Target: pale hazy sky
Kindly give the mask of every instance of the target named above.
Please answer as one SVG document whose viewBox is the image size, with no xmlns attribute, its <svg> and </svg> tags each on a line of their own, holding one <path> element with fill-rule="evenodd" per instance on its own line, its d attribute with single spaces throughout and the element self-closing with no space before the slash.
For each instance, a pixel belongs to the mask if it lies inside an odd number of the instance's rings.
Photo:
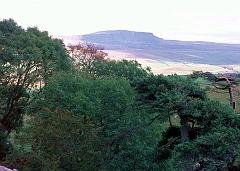
<svg viewBox="0 0 240 171">
<path fill-rule="evenodd" d="M 29 26 L 37 26 L 42 30 L 47 30 L 52 35 L 63 35 L 84 34 L 99 31 L 120 29 L 127 30 L 151 32 L 160 37 L 167 39 L 192 40 L 200 40 L 220 42 L 240 43 L 240 0 L 0 0 L 0 19 L 12 18 L 25 28 Z"/>
</svg>

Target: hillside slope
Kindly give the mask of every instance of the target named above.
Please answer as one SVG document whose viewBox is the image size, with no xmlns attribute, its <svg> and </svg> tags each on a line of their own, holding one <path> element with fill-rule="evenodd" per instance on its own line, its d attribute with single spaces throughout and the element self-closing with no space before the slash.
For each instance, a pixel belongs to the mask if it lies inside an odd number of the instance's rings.
<svg viewBox="0 0 240 171">
<path fill-rule="evenodd" d="M 159 61 L 179 62 L 184 63 L 204 64 L 219 65 L 231 65 L 240 64 L 240 45 L 236 44 L 226 44 L 207 42 L 182 41 L 172 40 L 165 40 L 161 38 L 155 37 L 152 33 L 144 32 L 138 32 L 122 30 L 114 30 L 112 31 L 106 31 L 98 32 L 90 34 L 78 36 L 64 36 L 63 39 L 67 42 L 71 42 L 85 41 L 90 43 L 94 43 L 103 46 L 107 50 L 111 50 L 120 51 L 132 54 L 141 58 L 146 58 Z"/>
</svg>

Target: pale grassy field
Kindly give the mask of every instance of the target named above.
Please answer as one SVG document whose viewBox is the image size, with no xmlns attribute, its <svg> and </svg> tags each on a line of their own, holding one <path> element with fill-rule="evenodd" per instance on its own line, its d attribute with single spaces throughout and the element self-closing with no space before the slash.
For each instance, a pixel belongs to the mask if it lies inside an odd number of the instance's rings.
<svg viewBox="0 0 240 171">
<path fill-rule="evenodd" d="M 162 74 L 167 75 L 176 74 L 183 75 L 190 74 L 194 71 L 199 71 L 217 73 L 235 72 L 236 71 L 240 72 L 240 65 L 230 65 L 222 66 L 203 64 L 181 63 L 179 62 L 160 61 L 148 59 L 140 58 L 132 54 L 124 52 L 118 51 L 107 50 L 108 55 L 110 59 L 121 60 L 119 59 L 136 60 L 140 63 L 145 67 L 149 66 L 155 74 Z"/>
</svg>

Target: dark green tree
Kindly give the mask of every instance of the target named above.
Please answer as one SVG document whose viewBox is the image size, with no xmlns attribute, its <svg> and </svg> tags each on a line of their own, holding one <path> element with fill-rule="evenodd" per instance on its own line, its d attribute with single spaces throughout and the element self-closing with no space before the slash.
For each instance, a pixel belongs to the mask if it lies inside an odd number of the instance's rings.
<svg viewBox="0 0 240 171">
<path fill-rule="evenodd" d="M 26 133 L 32 132 L 36 138 L 30 139 L 25 136 L 25 146 L 29 143 L 32 148 L 32 153 L 36 154 L 39 159 L 45 158 L 52 161 L 53 158 L 57 163 L 55 167 L 70 170 L 88 169 L 89 162 L 95 163 L 89 166 L 91 170 L 98 167 L 101 168 L 105 168 L 111 161 L 112 156 L 119 147 L 117 142 L 112 145 L 112 139 L 123 129 L 124 129 L 131 118 L 127 115 L 129 110 L 131 110 L 131 106 L 134 99 L 134 92 L 127 80 L 117 78 L 94 79 L 90 76 L 84 74 L 60 72 L 50 79 L 47 84 L 40 93 L 35 96 L 31 105 L 28 111 L 30 115 L 30 125 L 33 125 L 27 131 Z M 89 127 L 88 123 L 91 123 L 92 127 L 86 130 L 87 132 L 83 134 L 86 135 L 96 133 L 94 137 L 87 139 L 84 136 L 81 140 L 81 132 L 76 132 L 76 134 L 71 133 L 82 128 L 80 126 Z M 71 154 L 71 149 L 64 148 L 61 152 L 62 145 L 71 147 L 74 152 L 80 150 L 77 154 Z M 66 116 L 66 121 L 62 120 L 58 121 L 58 116 L 55 117 L 50 115 L 57 115 L 63 113 L 65 116 L 59 115 L 60 118 Z M 74 121 L 74 117 L 77 120 L 82 120 L 82 123 L 79 122 L 79 127 Z M 56 158 L 62 155 L 66 157 L 61 161 Z M 100 156 L 93 159 L 91 158 L 93 153 Z M 34 122 L 36 118 L 40 118 L 39 124 Z M 48 126 L 53 131 L 46 130 L 42 131 Z M 82 146 L 86 147 L 85 151 L 81 151 Z M 67 164 L 62 167 L 62 161 Z M 60 143 L 52 143 L 55 140 Z M 81 156 L 87 157 L 82 160 Z M 39 153 L 34 152 L 39 150 Z M 59 125 L 54 126 L 55 123 Z"/>
<path fill-rule="evenodd" d="M 136 61 L 123 60 L 117 61 L 111 60 L 99 61 L 99 60 L 94 63 L 95 71 L 95 73 L 97 77 L 108 76 L 123 78 L 124 78 L 130 81 L 130 83 L 134 88 L 137 81 L 149 76 L 150 75 L 152 75 L 150 68 L 146 68 L 146 69 L 141 66 L 141 64 Z"/>
<path fill-rule="evenodd" d="M 0 146 L 4 144 L 5 140 L 11 131 L 22 124 L 22 120 L 26 107 L 29 103 L 31 98 L 30 96 L 31 92 L 36 85 L 39 89 L 38 85 L 42 83 L 46 83 L 48 78 L 55 72 L 62 70 L 68 70 L 70 67 L 70 61 L 67 53 L 63 45 L 62 41 L 56 39 L 52 39 L 47 32 L 42 32 L 35 28 L 28 28 L 26 31 L 19 26 L 11 19 L 0 21 L 0 93 L 1 97 L 0 108 L 0 134 L 2 142 Z M 0 150 L 0 154 L 5 153 Z M 0 160 L 3 160 L 2 156 Z"/>
<path fill-rule="evenodd" d="M 14 148 L 13 154 L 9 155 L 8 158 L 9 165 L 21 170 L 77 170 L 97 170 L 100 165 L 102 157 L 102 148 L 104 147 L 98 134 L 101 129 L 96 127 L 88 117 L 80 116 L 70 112 L 58 110 L 52 112 L 46 108 L 41 110 L 41 115 L 33 115 L 25 124 L 20 133 L 15 135 L 14 139 L 18 146 Z"/>
<path fill-rule="evenodd" d="M 238 143 L 239 137 L 233 134 L 239 132 L 239 118 L 229 106 L 225 106 L 219 103 L 208 99 L 204 90 L 199 87 L 194 81 L 186 77 L 174 76 L 170 76 L 166 77 L 162 76 L 155 76 L 147 78 L 143 81 L 138 83 L 137 89 L 139 97 L 140 104 L 146 107 L 153 118 L 159 120 L 160 122 L 168 119 L 169 123 L 169 126 L 163 134 L 158 146 L 156 160 L 160 164 L 164 161 L 168 160 L 174 162 L 170 165 L 177 165 L 176 170 L 192 170 L 201 168 L 207 170 L 211 169 L 216 170 L 216 169 L 233 168 L 236 160 L 239 154 L 237 141 Z M 175 115 L 175 124 L 171 124 L 171 117 Z"/>
</svg>

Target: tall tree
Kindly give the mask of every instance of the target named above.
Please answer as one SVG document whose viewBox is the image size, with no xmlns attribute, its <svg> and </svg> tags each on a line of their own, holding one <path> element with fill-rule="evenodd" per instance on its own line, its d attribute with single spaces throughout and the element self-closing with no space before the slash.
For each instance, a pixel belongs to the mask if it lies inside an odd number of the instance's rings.
<svg viewBox="0 0 240 171">
<path fill-rule="evenodd" d="M 33 154 L 37 154 L 38 157 L 56 161 L 58 168 L 67 168 L 67 170 L 79 170 L 88 168 L 88 164 L 90 168 L 104 167 L 108 165 L 111 160 L 113 153 L 118 149 L 118 145 L 111 146 L 111 141 L 126 125 L 129 121 L 131 117 L 126 114 L 130 110 L 134 98 L 134 94 L 133 90 L 127 81 L 123 79 L 115 79 L 111 78 L 99 79 L 94 79 L 90 76 L 84 75 L 85 74 L 60 72 L 50 79 L 47 86 L 45 86 L 42 92 L 36 95 L 28 111 L 32 119 L 29 124 L 32 125 L 26 133 L 34 136 L 34 138 L 24 136 L 23 138 L 27 144 L 31 144 Z M 95 153 L 97 155 L 102 153 L 101 157 L 94 157 Z M 63 166 L 61 161 L 65 161 L 66 165 Z M 61 150 L 62 145 L 67 148 Z M 80 130 L 84 127 L 84 132 Z M 89 165 L 90 160 L 93 164 Z M 62 159 L 58 157 L 56 156 L 62 156 Z M 59 143 L 54 143 L 55 140 Z M 94 141 L 99 142 L 94 144 Z"/>
<path fill-rule="evenodd" d="M 0 92 L 1 96 L 0 109 L 0 135 L 6 138 L 12 130 L 21 125 L 23 116 L 27 105 L 29 104 L 30 97 L 30 93 L 39 82 L 46 82 L 49 77 L 55 72 L 57 71 L 70 69 L 70 61 L 67 52 L 64 47 L 62 41 L 50 37 L 47 32 L 42 32 L 35 28 L 29 28 L 26 30 L 23 29 L 10 19 L 11 20 L 6 20 L 0 21 Z"/>
<path fill-rule="evenodd" d="M 104 60 L 107 55 L 108 54 L 103 51 L 104 49 L 104 48 L 93 44 L 87 43 L 80 43 L 77 45 L 70 45 L 66 48 L 68 48 L 68 51 L 73 61 L 74 65 L 76 69 L 84 71 L 89 73 L 93 75 L 95 74 L 95 69 L 94 64 L 96 61 L 100 61 Z"/>
</svg>

